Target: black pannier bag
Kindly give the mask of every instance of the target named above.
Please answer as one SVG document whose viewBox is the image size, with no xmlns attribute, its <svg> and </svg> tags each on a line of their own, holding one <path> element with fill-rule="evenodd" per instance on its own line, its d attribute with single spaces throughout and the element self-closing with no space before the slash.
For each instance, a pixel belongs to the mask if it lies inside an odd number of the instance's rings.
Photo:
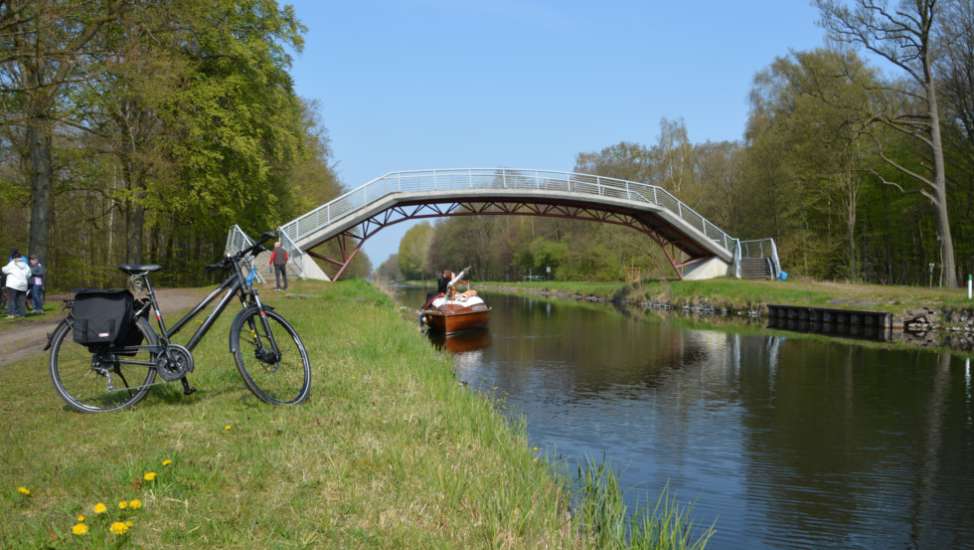
<svg viewBox="0 0 974 550">
<path fill-rule="evenodd" d="M 142 342 L 142 334 L 135 325 L 134 298 L 128 290 L 106 289 L 78 290 L 71 308 L 74 325 L 73 335 L 76 342 L 86 346 L 92 353 L 119 347 L 136 346 Z"/>
</svg>

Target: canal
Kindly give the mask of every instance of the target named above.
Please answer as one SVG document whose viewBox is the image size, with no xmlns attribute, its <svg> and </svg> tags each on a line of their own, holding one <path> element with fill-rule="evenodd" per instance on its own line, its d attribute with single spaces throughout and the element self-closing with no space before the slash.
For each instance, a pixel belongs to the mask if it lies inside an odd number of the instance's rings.
<svg viewBox="0 0 974 550">
<path fill-rule="evenodd" d="M 971 364 L 963 358 L 929 351 L 877 349 L 822 339 L 687 328 L 686 323 L 647 315 L 635 318 L 609 306 L 546 301 L 525 297 L 486 295 L 493 310 L 489 331 L 431 342 L 453 354 L 457 376 L 474 389 L 499 398 L 506 415 L 525 418 L 530 443 L 574 471 L 576 464 L 605 459 L 618 475 L 628 505 L 653 504 L 665 485 L 682 502 L 693 502 L 696 525 L 717 524 L 710 548 L 953 548 L 974 546 L 974 406 Z M 400 303 L 415 308 L 426 296 L 422 289 L 399 290 Z"/>
</svg>

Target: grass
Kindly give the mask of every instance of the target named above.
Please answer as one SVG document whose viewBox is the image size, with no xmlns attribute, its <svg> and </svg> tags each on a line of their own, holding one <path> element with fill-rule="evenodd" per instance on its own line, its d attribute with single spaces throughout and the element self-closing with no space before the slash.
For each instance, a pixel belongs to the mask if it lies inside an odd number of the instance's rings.
<svg viewBox="0 0 974 550">
<path fill-rule="evenodd" d="M 54 318 L 58 318 L 63 304 L 59 301 L 54 303 L 48 302 L 44 304 L 43 310 L 43 314 L 29 314 L 24 318 L 7 319 L 6 303 L 0 314 L 0 331 L 4 331 L 12 329 L 20 325 L 28 323 L 33 323 L 52 320 Z"/>
<path fill-rule="evenodd" d="M 580 467 L 578 473 L 581 495 L 576 514 L 577 522 L 582 526 L 596 548 L 605 549 L 624 548 L 645 549 L 668 548 L 687 550 L 703 550 L 715 532 L 713 525 L 695 536 L 691 514 L 692 510 L 689 506 L 681 507 L 669 494 L 667 488 L 662 492 L 653 510 L 638 510 L 632 514 L 628 513 L 617 479 L 604 463 L 589 462 L 585 467 Z"/>
<path fill-rule="evenodd" d="M 510 426 L 488 400 L 461 387 L 453 376 L 450 358 L 433 350 L 409 321 L 400 318 L 391 300 L 363 282 L 353 281 L 329 285 L 298 283 L 289 295 L 265 293 L 265 298 L 298 327 L 314 364 L 311 401 L 298 407 L 272 407 L 261 403 L 246 390 L 227 351 L 226 333 L 232 316 L 226 314 L 195 352 L 197 370 L 190 378 L 200 391 L 189 397 L 182 396 L 177 383 L 154 388 L 147 399 L 129 411 L 103 415 L 69 413 L 51 385 L 44 356 L 36 356 L 0 369 L 0 410 L 6 435 L 0 454 L 0 548 L 155 547 L 288 548 L 333 547 L 424 548 L 599 547 L 603 538 L 569 514 L 571 499 L 565 483 L 529 449 L 523 426 Z M 78 513 L 85 514 L 91 531 L 82 537 L 70 534 Z M 109 523 L 129 519 L 135 522 L 126 535 L 109 535 Z M 118 510 L 118 501 L 141 499 L 140 510 Z M 97 502 L 108 504 L 107 514 L 93 514 Z M 154 482 L 143 479 L 149 470 L 158 474 Z M 19 485 L 30 489 L 29 497 L 16 492 Z"/>
<path fill-rule="evenodd" d="M 967 301 L 965 289 L 935 289 L 919 287 L 798 280 L 784 282 L 724 278 L 704 281 L 645 281 L 636 286 L 618 282 L 583 282 L 561 281 L 517 282 L 484 282 L 475 284 L 477 288 L 505 292 L 538 292 L 545 291 L 567 295 L 594 296 L 608 299 L 623 295 L 629 299 L 650 299 L 678 305 L 707 302 L 714 306 L 738 309 L 774 304 L 883 311 L 899 314 L 926 307 L 941 309 L 974 308 L 974 302 Z"/>
</svg>

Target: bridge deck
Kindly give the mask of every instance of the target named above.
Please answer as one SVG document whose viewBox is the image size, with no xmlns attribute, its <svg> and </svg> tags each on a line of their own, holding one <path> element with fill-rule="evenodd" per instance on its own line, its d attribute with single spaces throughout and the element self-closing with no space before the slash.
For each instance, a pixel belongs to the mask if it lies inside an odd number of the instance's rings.
<svg viewBox="0 0 974 550">
<path fill-rule="evenodd" d="M 641 183 L 576 173 L 503 169 L 461 169 L 402 172 L 393 172 L 371 181 L 282 226 L 281 230 L 298 246 L 304 249 L 314 246 L 388 208 L 401 203 L 490 200 L 533 200 L 545 203 L 563 202 L 585 207 L 622 209 L 628 213 L 640 214 L 647 225 L 659 231 L 691 256 L 714 255 L 726 261 L 733 260 L 735 239 L 661 187 Z"/>
<path fill-rule="evenodd" d="M 384 213 L 410 205 L 501 203 L 547 205 L 562 209 L 564 218 L 582 210 L 613 213 L 631 220 L 682 251 L 690 258 L 717 258 L 729 264 L 735 261 L 741 250 L 741 242 L 727 233 L 661 187 L 637 182 L 578 173 L 500 168 L 484 169 L 456 169 L 392 172 L 368 182 L 281 226 L 280 231 L 285 246 L 295 257 L 331 239 L 342 239 L 357 227 L 375 220 Z"/>
</svg>

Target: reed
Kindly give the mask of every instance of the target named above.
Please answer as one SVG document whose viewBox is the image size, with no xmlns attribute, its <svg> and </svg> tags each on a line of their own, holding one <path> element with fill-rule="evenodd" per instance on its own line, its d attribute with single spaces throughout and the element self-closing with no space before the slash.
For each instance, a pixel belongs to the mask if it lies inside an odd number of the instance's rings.
<svg viewBox="0 0 974 550">
<path fill-rule="evenodd" d="M 681 506 L 665 486 L 658 497 L 654 509 L 638 508 L 630 513 L 625 503 L 617 478 L 605 462 L 597 463 L 590 461 L 578 468 L 578 484 L 580 494 L 576 508 L 575 525 L 580 538 L 596 548 L 616 549 L 661 550 L 665 549 L 698 550 L 704 549 L 715 532 L 714 525 L 701 530 L 696 529 L 691 518 L 693 508 L 689 505 Z"/>
</svg>

